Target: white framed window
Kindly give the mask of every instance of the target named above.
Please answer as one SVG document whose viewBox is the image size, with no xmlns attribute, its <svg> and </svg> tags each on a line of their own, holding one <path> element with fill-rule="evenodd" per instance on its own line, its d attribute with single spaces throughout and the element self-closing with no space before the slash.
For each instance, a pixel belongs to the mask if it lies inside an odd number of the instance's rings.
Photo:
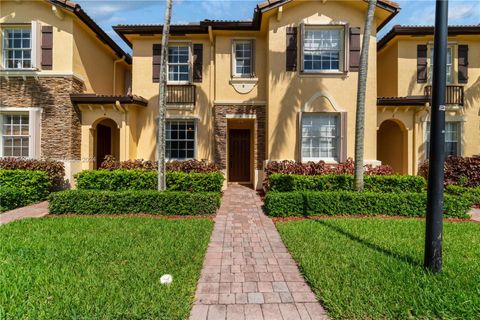
<svg viewBox="0 0 480 320">
<path fill-rule="evenodd" d="M 3 157 L 24 157 L 26 158 L 31 156 L 30 151 L 30 126 L 29 113 L 9 113 L 7 114 L 0 114 L 1 127 L 0 156 Z"/>
<path fill-rule="evenodd" d="M 328 161 L 339 161 L 340 147 L 340 134 L 341 130 L 340 125 L 340 115 L 336 113 L 302 113 L 301 118 L 301 149 L 302 161 L 317 161 L 321 160 Z"/>
<path fill-rule="evenodd" d="M 447 79 L 447 84 L 452 84 L 453 82 L 453 51 L 452 47 L 448 47 L 447 52 L 447 63 L 446 67 Z M 433 78 L 433 74 L 434 60 L 433 55 L 434 57 L 434 49 L 432 46 L 430 49 L 430 63 L 429 78 L 429 82 L 431 85 Z"/>
<path fill-rule="evenodd" d="M 177 120 L 173 119 L 166 121 L 166 158 L 170 160 L 181 160 L 194 159 L 196 151 L 196 120 Z"/>
<path fill-rule="evenodd" d="M 304 72 L 344 72 L 345 40 L 345 26 L 324 26 L 308 27 L 309 26 L 303 28 L 302 61 Z"/>
<path fill-rule="evenodd" d="M 233 40 L 233 60 L 232 71 L 234 77 L 250 78 L 254 76 L 254 40 Z"/>
<path fill-rule="evenodd" d="M 190 45 L 168 45 L 168 82 L 173 83 L 188 83 L 190 80 L 190 70 L 191 72 L 190 63 Z"/>
<path fill-rule="evenodd" d="M 32 51 L 32 31 L 31 27 L 22 26 L 24 27 L 7 27 L 2 30 L 3 38 L 3 67 L 9 69 L 29 69 L 33 68 L 34 62 L 32 56 L 33 56 Z"/>
<path fill-rule="evenodd" d="M 452 156 L 460 156 L 460 150 L 461 122 L 455 121 L 456 122 L 449 121 L 451 122 L 445 122 L 445 157 Z M 429 159 L 430 145 L 430 133 L 431 123 L 427 121 L 426 126 L 426 158 Z"/>
</svg>

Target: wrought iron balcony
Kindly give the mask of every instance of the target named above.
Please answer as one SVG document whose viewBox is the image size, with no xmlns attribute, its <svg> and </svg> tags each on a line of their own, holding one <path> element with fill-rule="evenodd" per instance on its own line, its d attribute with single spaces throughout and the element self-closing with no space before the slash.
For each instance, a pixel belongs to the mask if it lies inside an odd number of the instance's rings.
<svg viewBox="0 0 480 320">
<path fill-rule="evenodd" d="M 172 105 L 195 105 L 196 101 L 196 86 L 188 84 L 186 85 L 167 85 L 167 92 L 166 94 L 167 104 Z"/>
<path fill-rule="evenodd" d="M 463 86 L 455 85 L 447 85 L 446 90 L 446 104 L 449 105 L 454 105 L 463 106 L 464 104 L 464 88 Z M 425 89 L 424 93 L 426 97 L 430 100 L 431 100 L 432 94 L 432 86 L 430 85 L 425 87 Z"/>
</svg>

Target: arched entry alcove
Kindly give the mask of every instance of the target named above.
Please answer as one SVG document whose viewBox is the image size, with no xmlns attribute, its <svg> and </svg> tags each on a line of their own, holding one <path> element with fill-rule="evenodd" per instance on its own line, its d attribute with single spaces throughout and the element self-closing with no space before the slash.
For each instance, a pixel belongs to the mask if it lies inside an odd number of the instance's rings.
<svg viewBox="0 0 480 320">
<path fill-rule="evenodd" d="M 106 156 L 109 155 L 113 155 L 117 159 L 119 159 L 119 145 L 120 131 L 115 121 L 111 119 L 107 118 L 98 122 L 95 127 L 95 159 L 96 161 L 95 168 L 98 169 Z"/>
<path fill-rule="evenodd" d="M 408 156 L 407 143 L 407 131 L 403 123 L 396 120 L 391 119 L 382 122 L 377 132 L 377 158 L 384 164 L 390 165 L 396 173 L 403 174 L 408 174 L 408 161 L 407 154 Z"/>
</svg>

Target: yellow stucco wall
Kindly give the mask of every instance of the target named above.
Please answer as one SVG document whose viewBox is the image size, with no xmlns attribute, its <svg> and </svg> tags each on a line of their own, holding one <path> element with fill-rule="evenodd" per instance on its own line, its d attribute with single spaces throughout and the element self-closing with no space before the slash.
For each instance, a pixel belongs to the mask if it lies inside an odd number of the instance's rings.
<svg viewBox="0 0 480 320">
<path fill-rule="evenodd" d="M 398 44 L 399 43 L 395 42 L 379 52 L 377 56 L 377 64 L 378 66 L 377 75 L 378 97 L 393 97 L 398 95 L 398 83 L 399 79 L 398 72 L 399 71 L 398 64 Z"/>
<path fill-rule="evenodd" d="M 476 36 L 460 35 L 462 36 L 449 37 L 449 45 L 452 49 L 453 56 L 452 73 L 453 84 L 463 86 L 465 95 L 465 106 L 456 108 L 450 108 L 446 114 L 446 121 L 460 122 L 461 139 L 460 154 L 464 156 L 480 155 L 480 38 Z M 398 36 L 378 52 L 378 57 L 379 73 L 378 71 L 379 96 L 396 96 L 423 95 L 426 84 L 417 84 L 417 45 L 427 43 L 429 50 L 433 43 L 433 36 L 418 37 Z M 383 121 L 390 119 L 396 119 L 402 122 L 408 129 L 408 173 L 413 174 L 417 172 L 418 166 L 425 158 L 426 124 L 429 120 L 429 110 L 425 107 L 390 107 L 386 108 L 379 106 L 377 126 L 380 126 Z M 458 84 L 458 45 L 469 45 L 469 51 L 468 84 Z M 388 67 L 394 59 L 392 52 L 397 52 L 398 58 L 398 74 Z M 428 63 L 430 64 L 428 53 Z M 396 85 L 396 90 L 392 89 Z"/>
<path fill-rule="evenodd" d="M 73 26 L 73 72 L 81 77 L 85 82 L 86 92 L 90 92 L 100 94 L 125 94 L 124 89 L 124 73 L 129 67 L 126 63 L 116 56 L 116 54 L 97 38 L 94 32 L 88 29 L 82 22 L 74 21 Z M 114 86 L 114 65 L 116 69 L 115 72 L 115 89 Z"/>
</svg>

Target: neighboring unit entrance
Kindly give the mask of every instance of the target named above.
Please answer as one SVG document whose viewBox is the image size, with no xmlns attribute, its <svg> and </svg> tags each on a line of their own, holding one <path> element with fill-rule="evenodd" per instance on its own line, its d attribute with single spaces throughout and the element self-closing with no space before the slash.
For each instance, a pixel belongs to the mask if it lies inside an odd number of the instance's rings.
<svg viewBox="0 0 480 320">
<path fill-rule="evenodd" d="M 229 181 L 234 182 L 250 182 L 250 174 L 251 170 L 250 166 L 251 158 L 251 129 L 229 129 L 229 158 L 228 169 Z"/>
<path fill-rule="evenodd" d="M 97 170 L 101 164 L 104 160 L 106 155 L 112 155 L 112 131 L 111 127 L 100 124 L 97 125 L 97 139 L 96 162 Z"/>
<path fill-rule="evenodd" d="M 111 119 L 107 118 L 100 121 L 95 127 L 95 142 L 94 146 L 95 154 L 95 164 L 94 168 L 98 169 L 101 165 L 107 155 L 112 155 L 115 159 L 119 159 L 120 135 L 120 130 L 115 122 Z"/>
</svg>

